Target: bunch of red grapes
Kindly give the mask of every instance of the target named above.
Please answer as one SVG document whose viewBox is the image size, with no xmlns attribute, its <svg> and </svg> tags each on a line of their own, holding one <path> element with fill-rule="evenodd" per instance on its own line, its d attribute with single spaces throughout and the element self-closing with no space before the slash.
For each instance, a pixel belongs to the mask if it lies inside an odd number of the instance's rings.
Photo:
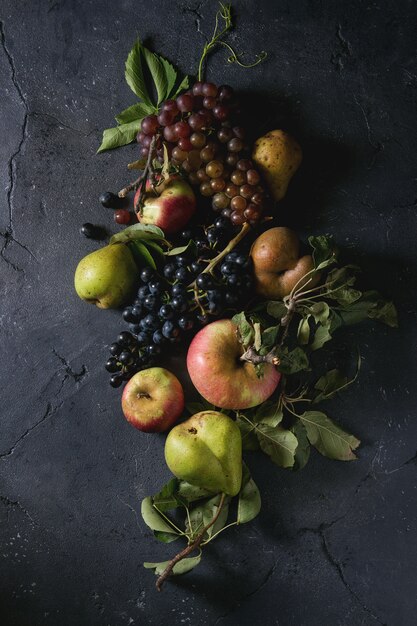
<svg viewBox="0 0 417 626">
<path fill-rule="evenodd" d="M 211 198 L 212 208 L 227 218 L 235 225 L 241 225 L 248 221 L 252 226 L 258 222 L 268 203 L 268 197 L 261 183 L 261 177 L 249 157 L 250 153 L 245 141 L 245 132 L 243 128 L 234 124 L 238 114 L 238 106 L 233 89 L 226 85 L 218 87 L 214 83 L 196 82 L 192 88 L 175 99 L 163 102 L 159 115 L 149 115 L 143 119 L 137 139 L 141 147 L 141 157 L 147 157 L 153 136 L 158 135 L 157 154 L 162 157 L 162 140 L 166 145 L 172 164 L 178 167 L 192 185 L 198 188 L 203 197 Z"/>
</svg>

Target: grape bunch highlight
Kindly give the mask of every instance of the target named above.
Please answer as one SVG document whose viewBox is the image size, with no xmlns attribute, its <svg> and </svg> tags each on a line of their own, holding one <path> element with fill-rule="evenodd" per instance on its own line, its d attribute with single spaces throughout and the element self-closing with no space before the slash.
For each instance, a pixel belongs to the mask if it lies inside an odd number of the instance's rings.
<svg viewBox="0 0 417 626">
<path fill-rule="evenodd" d="M 250 151 L 245 141 L 245 130 L 238 125 L 239 109 L 234 90 L 228 85 L 217 86 L 211 82 L 195 82 L 192 89 L 175 98 L 164 102 L 158 115 L 149 115 L 142 120 L 141 129 L 137 136 L 141 157 L 148 157 L 154 136 L 156 140 L 156 153 L 160 160 L 164 157 L 163 144 L 164 142 L 172 165 L 177 168 L 200 193 L 204 197 L 210 199 L 213 210 L 230 220 L 233 225 L 239 226 L 247 222 L 252 225 L 256 225 L 269 205 L 269 198 L 261 182 L 260 174 L 250 159 Z"/>
</svg>

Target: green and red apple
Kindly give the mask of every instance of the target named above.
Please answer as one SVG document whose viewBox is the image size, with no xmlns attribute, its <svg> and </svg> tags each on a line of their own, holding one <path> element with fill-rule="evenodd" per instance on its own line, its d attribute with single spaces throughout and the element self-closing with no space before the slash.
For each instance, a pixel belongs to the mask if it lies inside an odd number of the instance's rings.
<svg viewBox="0 0 417 626">
<path fill-rule="evenodd" d="M 137 217 L 140 222 L 144 224 L 152 224 L 162 229 L 166 235 L 172 234 L 181 230 L 188 222 L 194 213 L 196 208 L 196 197 L 191 187 L 184 179 L 179 176 L 170 176 L 168 179 L 157 186 L 155 192 L 147 183 L 143 204 L 141 208 L 137 213 Z M 136 207 L 140 189 L 135 193 L 134 203 Z"/>
<path fill-rule="evenodd" d="M 266 400 L 275 390 L 280 380 L 281 375 L 273 365 L 269 363 L 263 364 L 262 376 L 258 377 L 255 365 L 250 362 L 240 360 L 244 350 L 239 340 L 237 332 L 237 326 L 228 318 L 211 323 L 198 332 L 193 339 L 189 347 L 187 357 L 187 366 L 190 377 L 198 392 L 209 402 L 218 407 L 229 409 L 243 409 L 257 406 Z"/>
<path fill-rule="evenodd" d="M 122 394 L 122 409 L 125 417 L 136 428 L 144 432 L 163 432 L 172 426 L 181 415 L 184 409 L 184 395 L 182 385 L 174 374 L 163 368 L 154 367 L 137 372 L 127 383 Z"/>
</svg>

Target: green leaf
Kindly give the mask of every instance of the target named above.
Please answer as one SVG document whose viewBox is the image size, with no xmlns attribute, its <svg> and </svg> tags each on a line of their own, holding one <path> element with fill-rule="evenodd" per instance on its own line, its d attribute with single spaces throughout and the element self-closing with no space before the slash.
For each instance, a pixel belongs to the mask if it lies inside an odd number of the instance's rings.
<svg viewBox="0 0 417 626">
<path fill-rule="evenodd" d="M 360 441 L 352 435 L 347 433 L 334 423 L 327 415 L 322 412 L 316 411 L 308 411 L 298 416 L 306 428 L 308 438 L 311 444 L 323 455 L 329 458 L 338 460 L 347 461 L 357 459 L 353 451 L 359 446 Z"/>
<path fill-rule="evenodd" d="M 144 54 L 144 49 L 139 39 L 137 39 L 127 58 L 125 66 L 125 77 L 126 81 L 133 92 L 148 105 L 152 107 L 153 104 L 150 98 L 143 73 L 142 61 Z"/>
<path fill-rule="evenodd" d="M 381 299 L 368 313 L 368 317 L 371 319 L 375 319 L 381 322 L 386 324 L 391 327 L 398 327 L 398 319 L 396 307 L 393 303 L 389 301 L 385 301 Z"/>
<path fill-rule="evenodd" d="M 287 308 L 282 301 L 268 301 L 266 308 L 268 315 L 277 319 L 281 319 L 283 317 L 287 314 Z"/>
<path fill-rule="evenodd" d="M 307 355 L 301 347 L 297 347 L 290 352 L 284 351 L 279 354 L 280 362 L 278 369 L 282 373 L 290 375 L 309 368 L 309 361 Z"/>
<path fill-rule="evenodd" d="M 195 557 L 191 557 L 183 559 L 174 565 L 172 572 L 172 575 L 180 575 L 186 573 L 190 571 L 200 563 L 201 559 L 201 553 Z M 144 562 L 143 565 L 146 569 L 155 569 L 155 575 L 160 576 L 166 568 L 171 561 L 166 561 L 164 562 L 154 563 L 148 562 Z"/>
<path fill-rule="evenodd" d="M 180 83 L 176 89 L 174 95 L 176 96 L 189 87 L 189 77 L 187 76 L 185 76 Z"/>
<path fill-rule="evenodd" d="M 310 236 L 308 240 L 313 250 L 313 260 L 315 269 L 319 270 L 323 269 L 336 261 L 336 252 L 332 236 L 321 235 L 319 236 Z"/>
<path fill-rule="evenodd" d="M 335 369 L 329 371 L 325 374 L 315 383 L 315 388 L 321 392 L 314 398 L 313 403 L 315 403 L 332 398 L 337 393 L 346 388 L 355 382 L 359 374 L 361 363 L 361 358 L 358 354 L 357 368 L 354 377 L 349 380 L 348 377 L 343 375 L 339 370 Z"/>
<path fill-rule="evenodd" d="M 242 438 L 242 446 L 243 450 L 247 451 L 252 450 L 259 450 L 259 443 L 258 439 L 256 435 L 255 426 L 244 419 L 238 416 L 236 422 L 240 430 Z"/>
<path fill-rule="evenodd" d="M 303 468 L 307 463 L 309 459 L 310 453 L 310 444 L 307 437 L 307 433 L 305 428 L 303 424 L 298 419 L 292 428 L 292 430 L 296 437 L 298 441 L 297 447 L 295 451 L 295 463 L 293 469 L 298 470 Z"/>
<path fill-rule="evenodd" d="M 313 304 L 309 307 L 310 312 L 314 319 L 316 323 L 320 323 L 324 324 L 328 320 L 330 312 L 329 306 L 326 302 L 322 301 L 318 301 Z"/>
<path fill-rule="evenodd" d="M 310 314 L 307 314 L 305 317 L 301 318 L 299 324 L 297 334 L 297 338 L 298 342 L 302 345 L 307 345 L 309 340 L 310 334 L 310 327 L 309 322 Z"/>
<path fill-rule="evenodd" d="M 372 319 L 376 319 L 392 327 L 398 327 L 397 312 L 393 303 L 384 300 L 378 292 L 373 290 L 364 292 L 359 299 L 347 306 L 341 307 L 337 309 L 333 309 L 332 321 L 330 331 L 332 332 L 343 325 L 351 325 L 359 323 L 368 318 Z"/>
<path fill-rule="evenodd" d="M 172 478 L 159 492 L 152 497 L 152 501 L 154 506 L 160 511 L 164 512 L 178 507 L 180 504 L 176 496 L 179 486 L 179 482 L 177 478 Z"/>
<path fill-rule="evenodd" d="M 256 484 L 250 474 L 246 465 L 244 463 L 243 468 L 242 486 L 238 498 L 237 521 L 238 524 L 248 523 L 259 514 L 261 507 L 261 498 L 259 490 Z"/>
<path fill-rule="evenodd" d="M 157 94 L 157 106 L 167 97 L 167 80 L 164 66 L 161 62 L 159 56 L 142 46 L 143 55 L 152 77 Z"/>
<path fill-rule="evenodd" d="M 316 327 L 313 341 L 310 346 L 311 350 L 314 351 L 321 348 L 324 344 L 332 339 L 332 335 L 330 333 L 331 324 L 331 320 L 328 320 L 320 324 Z"/>
<path fill-rule="evenodd" d="M 152 225 L 148 225 L 137 223 L 122 230 L 114 235 L 110 239 L 110 244 L 119 243 L 125 243 L 129 241 L 140 240 L 152 240 L 156 241 L 160 240 L 164 240 L 164 233 L 159 227 Z"/>
<path fill-rule="evenodd" d="M 277 402 L 265 401 L 255 409 L 253 415 L 250 415 L 254 422 L 259 423 L 266 424 L 272 427 L 276 426 L 282 421 L 283 417 L 283 412 L 281 406 L 279 406 Z"/>
<path fill-rule="evenodd" d="M 178 493 L 177 491 L 179 497 L 189 503 L 205 498 L 209 497 L 213 495 L 213 493 L 182 480 L 179 481 Z"/>
<path fill-rule="evenodd" d="M 175 84 L 177 80 L 177 72 L 170 62 L 161 56 L 159 54 L 158 58 L 164 69 L 166 82 L 167 85 L 166 92 L 167 90 L 166 99 L 170 99 L 173 95 L 172 93 L 174 89 Z"/>
<path fill-rule="evenodd" d="M 136 120 L 129 123 L 123 124 L 116 127 L 104 130 L 101 144 L 97 151 L 97 153 L 112 149 L 129 144 L 135 140 L 140 127 L 141 120 Z"/>
<path fill-rule="evenodd" d="M 203 526 L 206 526 L 211 523 L 218 511 L 218 507 L 221 499 L 221 494 L 218 494 L 205 503 L 202 507 Z M 229 499 L 225 498 L 224 504 L 216 521 L 205 533 L 205 537 L 210 538 L 224 527 L 227 521 L 229 509 Z"/>
<path fill-rule="evenodd" d="M 116 121 L 121 124 L 137 121 L 141 122 L 143 118 L 149 115 L 154 112 L 154 108 L 144 103 L 136 103 L 115 116 Z"/>
<path fill-rule="evenodd" d="M 256 426 L 256 431 L 260 446 L 263 451 L 270 456 L 271 460 L 276 464 L 284 468 L 293 466 L 295 460 L 294 455 L 298 444 L 296 436 L 290 431 L 279 427 L 272 427 L 265 424 L 260 424 Z"/>
<path fill-rule="evenodd" d="M 266 353 L 269 349 L 275 346 L 279 332 L 281 327 L 278 325 L 276 326 L 269 327 L 262 331 L 262 346 L 265 350 Z"/>
<path fill-rule="evenodd" d="M 178 534 L 176 530 L 166 521 L 154 507 L 152 503 L 152 499 L 149 495 L 148 497 L 144 498 L 141 505 L 141 511 L 142 517 L 146 525 L 154 531 L 156 531 L 173 534 Z"/>
<path fill-rule="evenodd" d="M 185 253 L 191 254 L 194 256 L 196 255 L 197 249 L 195 242 L 193 240 L 189 240 L 187 244 L 183 246 L 177 247 L 171 249 L 165 253 L 165 256 L 174 256 Z"/>
<path fill-rule="evenodd" d="M 153 269 L 156 269 L 156 264 L 152 256 L 144 243 L 138 240 L 134 240 L 129 243 L 132 252 L 135 258 L 136 263 L 140 267 L 144 265 L 149 266 Z"/>
<path fill-rule="evenodd" d="M 179 539 L 181 535 L 177 533 L 172 533 L 157 531 L 153 531 L 153 534 L 155 538 L 159 541 L 163 543 L 170 543 Z"/>
<path fill-rule="evenodd" d="M 149 239 L 145 239 L 143 242 L 144 244 L 157 262 L 164 263 L 165 256 L 164 251 L 161 247 L 160 245 Z"/>
<path fill-rule="evenodd" d="M 233 316 L 232 320 L 237 326 L 239 330 L 240 336 L 243 346 L 245 349 L 253 343 L 254 337 L 254 330 L 252 325 L 248 321 L 243 311 Z"/>
</svg>

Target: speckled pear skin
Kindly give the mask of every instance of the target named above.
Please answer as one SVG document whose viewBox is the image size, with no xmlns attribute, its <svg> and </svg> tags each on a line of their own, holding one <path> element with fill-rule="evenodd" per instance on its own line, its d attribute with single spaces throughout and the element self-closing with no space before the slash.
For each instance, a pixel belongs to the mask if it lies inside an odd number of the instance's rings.
<svg viewBox="0 0 417 626">
<path fill-rule="evenodd" d="M 286 194 L 289 183 L 302 161 L 302 152 L 301 148 L 295 139 L 287 133 L 281 130 L 273 130 L 256 140 L 252 155 L 253 160 L 264 179 L 273 198 L 277 201 L 282 200 Z"/>
<path fill-rule="evenodd" d="M 239 428 L 233 420 L 224 414 L 214 411 L 204 411 L 196 414 L 184 422 L 174 427 L 168 435 L 165 446 L 165 457 L 168 467 L 176 477 L 214 493 L 222 492 L 231 496 L 236 495 L 240 490 L 242 478 L 242 442 Z"/>
</svg>

